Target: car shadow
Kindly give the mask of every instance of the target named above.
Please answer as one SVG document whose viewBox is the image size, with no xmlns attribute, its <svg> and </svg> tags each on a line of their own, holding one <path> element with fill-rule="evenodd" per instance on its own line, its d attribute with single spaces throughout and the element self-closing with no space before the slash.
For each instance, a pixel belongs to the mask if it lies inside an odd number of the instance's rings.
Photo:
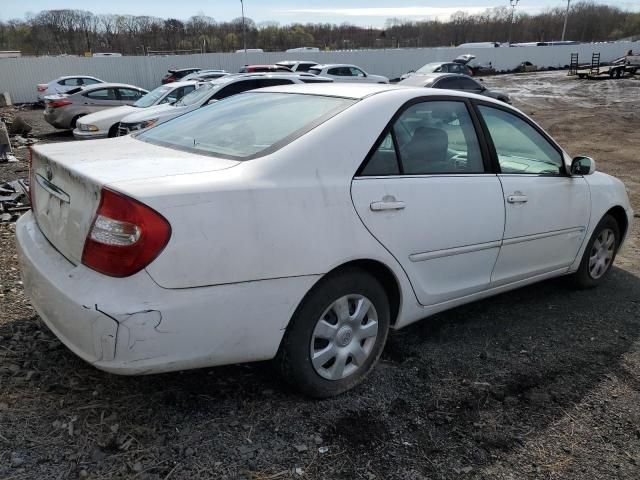
<svg viewBox="0 0 640 480">
<path fill-rule="evenodd" d="M 564 278 L 543 282 L 445 312 L 391 334 L 380 364 L 363 385 L 335 399 L 309 400 L 289 390 L 274 373 L 268 362 L 141 377 L 120 377 L 100 372 L 80 361 L 47 333 L 46 328 L 29 319 L 0 326 L 0 334 L 16 331 L 34 339 L 27 349 L 11 346 L 19 356 L 11 361 L 41 373 L 33 380 L 20 383 L 19 389 L 38 405 L 43 421 L 50 422 L 62 415 L 97 426 L 84 440 L 104 452 L 105 458 L 96 463 L 86 452 L 84 460 L 106 470 L 111 454 L 122 455 L 121 435 L 113 435 L 113 424 L 135 436 L 138 449 L 152 448 L 161 432 L 170 458 L 183 461 L 169 439 L 180 430 L 180 445 L 198 445 L 199 451 L 213 458 L 225 451 L 230 472 L 253 471 L 276 473 L 290 467 L 291 463 L 314 453 L 314 461 L 305 471 L 309 478 L 323 478 L 330 466 L 333 478 L 354 478 L 361 475 L 363 465 L 380 478 L 407 478 L 407 471 L 417 471 L 422 475 L 455 476 L 450 469 L 451 455 L 476 469 L 488 467 L 501 455 L 522 447 L 526 440 L 545 430 L 611 375 L 640 391 L 637 372 L 628 372 L 622 359 L 640 335 L 640 277 L 616 267 L 600 288 L 584 291 L 572 290 Z M 293 444 L 313 444 L 314 437 L 349 460 L 336 467 L 336 457 L 293 448 Z M 32 420 L 26 427 L 26 436 L 38 436 L 38 426 Z M 260 447 L 247 450 L 247 436 Z M 171 468 L 160 467 L 156 474 L 166 475 Z"/>
</svg>

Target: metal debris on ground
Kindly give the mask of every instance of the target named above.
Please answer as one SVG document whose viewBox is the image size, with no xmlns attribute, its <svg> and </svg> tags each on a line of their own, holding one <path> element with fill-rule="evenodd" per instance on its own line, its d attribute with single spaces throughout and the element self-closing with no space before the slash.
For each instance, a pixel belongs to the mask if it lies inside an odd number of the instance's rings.
<svg viewBox="0 0 640 480">
<path fill-rule="evenodd" d="M 0 183 L 0 223 L 7 223 L 16 221 L 20 215 L 30 209 L 29 190 L 28 180 L 17 180 L 12 182 Z"/>
</svg>

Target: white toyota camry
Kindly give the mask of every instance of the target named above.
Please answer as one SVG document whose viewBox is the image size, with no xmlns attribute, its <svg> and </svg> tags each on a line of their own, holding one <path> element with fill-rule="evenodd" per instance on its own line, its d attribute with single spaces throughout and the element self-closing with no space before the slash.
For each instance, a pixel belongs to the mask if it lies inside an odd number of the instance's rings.
<svg viewBox="0 0 640 480">
<path fill-rule="evenodd" d="M 102 370 L 122 374 L 144 374 L 274 358 L 286 379 L 309 396 L 322 397 L 338 394 L 358 384 L 378 361 L 390 328 L 400 328 L 440 311 L 555 276 L 570 275 L 578 287 L 593 287 L 604 280 L 634 218 L 623 183 L 598 171 L 589 157 L 570 158 L 541 128 L 516 109 L 488 98 L 459 92 L 376 85 L 312 84 L 275 87 L 236 95 L 136 135 L 116 139 L 34 146 L 32 153 L 32 211 L 17 223 L 17 237 L 25 288 L 42 319 L 73 352 Z"/>
</svg>

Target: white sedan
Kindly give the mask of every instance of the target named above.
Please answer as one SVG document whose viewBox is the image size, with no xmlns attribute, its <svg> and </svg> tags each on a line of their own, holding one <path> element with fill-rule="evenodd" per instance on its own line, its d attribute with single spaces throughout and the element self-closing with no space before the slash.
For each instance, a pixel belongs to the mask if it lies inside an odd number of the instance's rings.
<svg viewBox="0 0 640 480">
<path fill-rule="evenodd" d="M 200 82 L 196 81 L 179 81 L 163 85 L 148 93 L 131 105 L 124 105 L 119 107 L 107 109 L 84 116 L 77 120 L 73 134 L 75 138 L 84 140 L 104 138 L 117 136 L 120 121 L 128 115 L 143 112 L 147 109 L 156 105 L 171 105 L 196 89 Z"/>
<path fill-rule="evenodd" d="M 373 83 L 388 84 L 389 80 L 387 77 L 369 74 L 359 67 L 354 65 L 346 64 L 327 64 L 323 65 L 316 65 L 309 68 L 308 72 L 317 75 L 333 79 L 336 82 L 359 83 Z"/>
<path fill-rule="evenodd" d="M 572 158 L 542 129 L 516 109 L 489 98 L 459 92 L 376 85 L 310 84 L 274 87 L 230 97 L 139 134 L 115 139 L 34 146 L 31 175 L 33 211 L 20 218 L 16 230 L 25 289 L 42 319 L 73 352 L 100 369 L 119 374 L 145 374 L 275 358 L 286 380 L 311 397 L 338 395 L 358 384 L 377 363 L 390 328 L 396 329 L 443 310 L 552 277 L 569 275 L 580 288 L 603 283 L 634 217 L 623 183 L 595 169 L 595 162 L 587 157 Z"/>
</svg>

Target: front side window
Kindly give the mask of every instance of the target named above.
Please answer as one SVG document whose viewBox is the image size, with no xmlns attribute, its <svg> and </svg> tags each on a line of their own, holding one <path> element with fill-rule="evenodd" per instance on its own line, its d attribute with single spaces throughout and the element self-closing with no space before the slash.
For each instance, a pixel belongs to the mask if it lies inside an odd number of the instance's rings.
<svg viewBox="0 0 640 480">
<path fill-rule="evenodd" d="M 246 160 L 270 153 L 282 147 L 356 102 L 352 99 L 314 95 L 252 92 L 232 97 L 189 113 L 150 129 L 135 137 L 140 140 L 172 148 L 213 156 L 238 160 Z"/>
<path fill-rule="evenodd" d="M 363 71 L 357 68 L 353 67 L 349 67 L 350 75 L 356 77 L 365 77 L 365 75 Z"/>
<path fill-rule="evenodd" d="M 102 83 L 97 80 L 92 78 L 83 77 L 83 84 L 86 85 L 91 85 L 99 83 Z"/>
<path fill-rule="evenodd" d="M 478 106 L 494 145 L 502 173 L 549 175 L 562 175 L 564 171 L 563 159 L 561 153 L 541 134 L 531 125 L 517 116 L 499 109 L 485 106 Z"/>
<path fill-rule="evenodd" d="M 361 171 L 361 175 L 394 175 L 396 170 L 405 175 L 442 174 L 460 174 L 481 173 L 485 171 L 478 139 L 470 116 L 464 102 L 450 101 L 429 101 L 415 104 L 405 110 L 400 116 Z M 400 159 L 398 168 L 393 166 L 393 159 Z"/>
<path fill-rule="evenodd" d="M 132 89 L 123 88 L 119 88 L 118 91 L 120 99 L 124 101 L 134 101 L 140 99 L 143 94 L 141 91 Z"/>
</svg>

